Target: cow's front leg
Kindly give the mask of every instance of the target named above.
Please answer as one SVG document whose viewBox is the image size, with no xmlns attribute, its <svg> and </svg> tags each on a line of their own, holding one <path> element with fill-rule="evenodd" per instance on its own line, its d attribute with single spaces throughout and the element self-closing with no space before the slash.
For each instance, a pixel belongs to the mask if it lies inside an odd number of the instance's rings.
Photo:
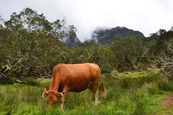
<svg viewBox="0 0 173 115">
<path fill-rule="evenodd" d="M 60 99 L 61 103 L 60 107 L 63 112 L 63 106 L 65 99 L 65 98 L 67 94 L 68 93 L 64 93 L 64 94 Z"/>
<path fill-rule="evenodd" d="M 63 91 L 63 95 L 64 93 L 63 97 L 62 95 L 60 99 L 61 103 L 60 107 L 63 112 L 63 106 L 65 99 L 66 96 L 68 91 L 69 91 L 68 88 L 65 88 Z"/>
<path fill-rule="evenodd" d="M 61 103 L 60 107 L 63 112 L 63 107 L 64 101 L 61 101 Z"/>
</svg>

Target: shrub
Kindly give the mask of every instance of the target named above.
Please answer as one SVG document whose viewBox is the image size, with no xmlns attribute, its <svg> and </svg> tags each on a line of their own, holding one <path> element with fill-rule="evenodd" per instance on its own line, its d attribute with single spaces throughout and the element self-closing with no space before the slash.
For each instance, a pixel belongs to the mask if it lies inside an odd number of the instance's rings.
<svg viewBox="0 0 173 115">
<path fill-rule="evenodd" d="M 28 80 L 27 79 L 26 84 L 33 86 L 39 86 L 39 82 L 32 80 Z"/>
<path fill-rule="evenodd" d="M 26 84 L 33 86 L 39 86 L 40 84 L 41 83 L 32 77 L 28 77 L 28 78 L 23 77 L 20 79 L 24 82 L 21 83 Z"/>
<path fill-rule="evenodd" d="M 11 78 L 7 78 L 9 77 L 5 78 L 0 78 L 0 84 L 14 84 L 15 82 L 15 80 Z"/>
</svg>

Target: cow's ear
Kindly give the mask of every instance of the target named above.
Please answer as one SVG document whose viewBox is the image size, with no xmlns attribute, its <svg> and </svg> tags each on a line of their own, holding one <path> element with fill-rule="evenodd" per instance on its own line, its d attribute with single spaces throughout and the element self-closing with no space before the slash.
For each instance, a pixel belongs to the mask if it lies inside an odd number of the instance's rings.
<svg viewBox="0 0 173 115">
<path fill-rule="evenodd" d="M 44 88 L 44 92 L 47 92 L 47 90 L 48 89 Z"/>
<path fill-rule="evenodd" d="M 64 95 L 66 93 L 64 92 L 60 92 Z"/>
</svg>

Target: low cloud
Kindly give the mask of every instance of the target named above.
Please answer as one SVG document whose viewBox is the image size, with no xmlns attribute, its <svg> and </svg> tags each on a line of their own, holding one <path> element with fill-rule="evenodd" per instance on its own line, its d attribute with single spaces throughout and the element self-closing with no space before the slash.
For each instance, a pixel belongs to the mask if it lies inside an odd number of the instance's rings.
<svg viewBox="0 0 173 115">
<path fill-rule="evenodd" d="M 173 4 L 172 0 L 134 0 L 77 0 L 36 0 L 38 1 L 32 0 L 0 0 L 0 14 L 5 20 L 9 19 L 12 12 L 18 12 L 22 10 L 27 7 L 37 11 L 39 13 L 43 13 L 49 21 L 54 21 L 57 19 L 62 19 L 65 17 L 67 25 L 74 25 L 77 29 L 77 34 L 78 38 L 82 41 L 91 37 L 92 32 L 99 26 L 106 27 L 111 28 L 109 27 L 123 26 L 132 29 L 141 31 L 145 36 L 149 36 L 150 34 L 162 29 L 170 30 L 170 29 L 173 24 L 173 17 L 172 13 L 173 9 Z"/>
</svg>

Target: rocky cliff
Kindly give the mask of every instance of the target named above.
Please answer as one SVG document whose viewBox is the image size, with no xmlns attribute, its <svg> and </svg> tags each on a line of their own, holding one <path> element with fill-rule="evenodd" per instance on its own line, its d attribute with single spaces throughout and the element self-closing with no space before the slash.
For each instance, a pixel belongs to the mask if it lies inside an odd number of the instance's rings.
<svg viewBox="0 0 173 115">
<path fill-rule="evenodd" d="M 73 47 L 81 43 L 81 42 L 78 38 L 75 32 L 75 31 L 72 30 L 68 32 L 68 36 L 62 39 L 62 42 L 66 44 L 67 47 Z"/>
</svg>

